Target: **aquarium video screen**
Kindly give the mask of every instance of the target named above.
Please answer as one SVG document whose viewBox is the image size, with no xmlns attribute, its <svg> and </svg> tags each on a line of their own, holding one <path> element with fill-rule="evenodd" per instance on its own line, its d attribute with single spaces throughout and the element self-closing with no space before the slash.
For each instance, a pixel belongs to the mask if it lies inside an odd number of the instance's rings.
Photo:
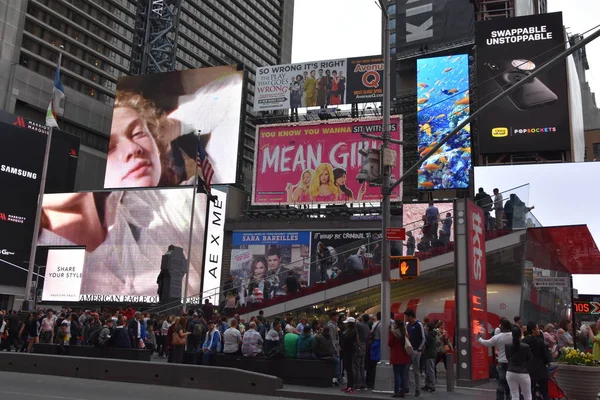
<svg viewBox="0 0 600 400">
<path fill-rule="evenodd" d="M 417 60 L 417 100 L 418 134 L 418 150 L 421 157 L 427 154 L 449 133 L 468 117 L 470 108 L 468 62 L 468 54 L 456 55 L 421 59 Z M 446 143 L 422 164 L 418 172 L 418 189 L 425 190 L 452 189 L 468 188 L 471 165 L 471 142 L 470 125 L 466 125 L 460 132 Z"/>
</svg>

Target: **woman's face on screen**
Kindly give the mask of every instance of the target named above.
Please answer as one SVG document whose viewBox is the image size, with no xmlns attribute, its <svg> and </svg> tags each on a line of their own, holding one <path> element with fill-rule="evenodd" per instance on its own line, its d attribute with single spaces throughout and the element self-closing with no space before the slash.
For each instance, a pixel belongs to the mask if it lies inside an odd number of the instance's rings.
<svg viewBox="0 0 600 400">
<path fill-rule="evenodd" d="M 146 123 L 134 109 L 126 107 L 119 107 L 114 110 L 107 164 L 105 179 L 105 188 L 135 187 L 154 187 L 158 185 L 162 173 L 159 151 L 155 140 Z"/>
</svg>

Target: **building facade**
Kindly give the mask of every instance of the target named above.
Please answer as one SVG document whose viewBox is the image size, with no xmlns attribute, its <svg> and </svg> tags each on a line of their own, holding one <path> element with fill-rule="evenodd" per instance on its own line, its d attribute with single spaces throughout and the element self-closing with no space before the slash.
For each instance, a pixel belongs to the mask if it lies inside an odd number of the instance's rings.
<svg viewBox="0 0 600 400">
<path fill-rule="evenodd" d="M 58 117 L 61 129 L 80 137 L 82 146 L 75 186 L 77 190 L 102 189 L 117 78 L 129 74 L 137 8 L 133 0 L 0 0 L 0 22 L 6 27 L 0 35 L 2 50 L 0 54 L 0 105 L 5 111 L 43 122 L 52 89 L 52 80 L 59 52 L 62 47 L 62 79 L 66 92 L 65 114 Z M 254 88 L 254 71 L 258 65 L 290 63 L 294 1 L 271 0 L 227 1 L 208 0 L 202 2 L 182 1 L 178 29 L 176 69 L 183 69 L 235 64 L 243 64 L 248 70 L 247 113 L 251 112 Z M 254 128 L 247 117 L 242 140 L 242 165 L 244 173 L 239 183 L 250 184 L 254 143 Z"/>
<path fill-rule="evenodd" d="M 132 0 L 0 0 L 0 23 L 4 27 L 0 32 L 0 107 L 5 111 L 43 123 L 52 92 L 54 75 L 59 52 L 63 52 L 61 69 L 66 98 L 64 113 L 58 119 L 61 130 L 80 136 L 81 143 L 75 187 L 77 191 L 103 189 L 115 90 L 118 78 L 129 74 L 135 35 L 136 2 Z M 248 86 L 246 92 L 246 113 L 240 148 L 243 176 L 239 177 L 240 186 L 249 190 L 251 184 L 255 128 L 250 122 L 254 89 L 254 72 L 258 65 L 290 63 L 291 49 L 294 0 L 214 0 L 198 1 L 182 0 L 177 38 L 176 69 L 185 69 L 225 65 L 243 64 L 248 72 Z M 0 281 L 0 304 L 3 309 L 18 308 L 24 296 L 24 287 L 3 286 Z"/>
</svg>

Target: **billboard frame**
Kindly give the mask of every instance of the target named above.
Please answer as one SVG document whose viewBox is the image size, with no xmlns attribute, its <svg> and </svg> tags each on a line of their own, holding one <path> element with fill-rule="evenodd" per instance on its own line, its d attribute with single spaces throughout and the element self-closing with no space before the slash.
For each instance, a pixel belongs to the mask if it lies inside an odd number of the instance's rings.
<svg viewBox="0 0 600 400">
<path fill-rule="evenodd" d="M 298 127 L 314 125 L 332 125 L 346 123 L 370 121 L 380 121 L 383 127 L 383 117 L 369 117 L 359 118 L 342 118 L 320 121 L 316 121 L 269 124 L 256 125 L 256 140 L 255 144 L 253 162 L 254 168 L 252 178 L 252 188 L 250 200 L 252 206 L 290 206 L 308 204 L 344 205 L 345 204 L 377 202 L 381 202 L 382 198 L 378 200 L 346 202 L 344 203 L 338 202 L 333 202 L 329 203 L 325 202 L 289 203 L 285 202 L 268 202 L 254 203 L 256 189 L 256 185 L 258 154 L 259 148 L 258 143 L 260 136 L 260 131 L 261 127 Z M 401 142 L 403 139 L 403 114 L 391 115 L 391 119 L 398 118 L 398 129 Z M 400 170 L 400 176 L 396 177 L 397 180 L 403 173 L 403 153 L 402 146 L 400 146 L 399 155 L 400 160 L 396 160 L 397 166 Z M 391 201 L 401 201 L 403 194 L 403 187 L 401 187 L 398 196 L 392 196 Z M 376 185 L 371 186 L 369 183 L 370 188 Z"/>
</svg>

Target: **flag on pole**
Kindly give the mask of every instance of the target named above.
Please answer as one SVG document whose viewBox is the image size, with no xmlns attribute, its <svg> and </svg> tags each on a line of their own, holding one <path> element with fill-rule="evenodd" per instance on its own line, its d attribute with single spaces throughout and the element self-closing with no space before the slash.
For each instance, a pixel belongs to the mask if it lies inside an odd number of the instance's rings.
<svg viewBox="0 0 600 400">
<path fill-rule="evenodd" d="M 214 174 L 214 171 L 203 145 L 200 138 L 198 142 L 198 147 L 197 156 L 196 160 L 200 178 L 202 179 L 208 192 L 210 192 L 210 188 L 212 179 Z"/>
<path fill-rule="evenodd" d="M 62 54 L 59 54 L 54 80 L 53 90 L 51 99 L 47 110 L 46 119 L 46 125 L 52 127 L 58 128 L 57 116 L 60 111 L 60 103 L 63 98 L 65 98 L 64 88 L 60 76 L 60 69 Z"/>
</svg>

